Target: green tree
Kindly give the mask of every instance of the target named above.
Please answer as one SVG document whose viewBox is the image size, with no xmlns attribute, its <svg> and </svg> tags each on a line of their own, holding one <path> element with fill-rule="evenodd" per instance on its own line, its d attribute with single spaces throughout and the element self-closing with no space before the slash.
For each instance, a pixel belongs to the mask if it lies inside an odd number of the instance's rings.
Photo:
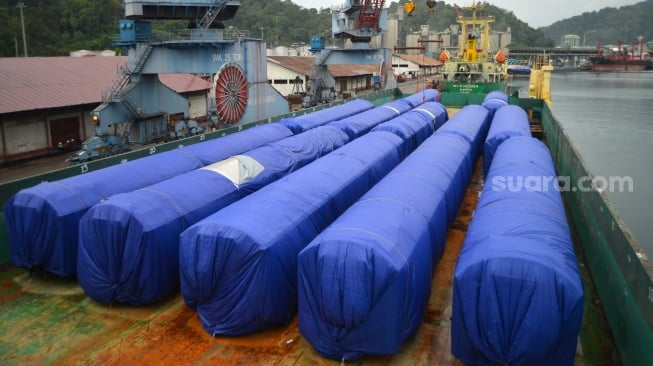
<svg viewBox="0 0 653 366">
<path fill-rule="evenodd" d="M 118 34 L 118 22 L 124 15 L 121 0 L 23 0 L 25 6 L 24 15 L 27 45 L 29 56 L 56 56 L 67 55 L 72 51 L 82 49 L 98 50 L 113 49 L 111 39 Z M 646 41 L 653 39 L 653 29 L 649 26 L 650 16 L 653 12 L 653 0 L 647 0 L 634 5 L 617 8 L 607 8 L 557 22 L 548 27 L 535 29 L 515 17 L 514 13 L 485 2 L 482 14 L 494 16 L 496 21 L 492 26 L 493 30 L 503 31 L 512 28 L 512 46 L 552 46 L 565 34 L 587 35 L 587 44 L 595 44 L 600 37 L 604 43 L 615 43 L 621 40 L 628 44 L 642 35 Z M 308 43 L 313 34 L 330 38 L 331 20 L 331 8 L 307 9 L 286 0 L 242 0 L 240 8 L 234 19 L 226 21 L 226 25 L 250 32 L 250 37 L 259 38 L 262 32 L 268 46 L 287 46 L 300 42 Z M 0 57 L 12 57 L 23 54 L 19 9 L 15 5 L 21 0 L 0 0 L 0 50 Z M 419 30 L 421 25 L 428 24 L 432 30 L 443 31 L 455 23 L 456 11 L 453 6 L 439 1 L 434 13 L 429 12 L 424 0 L 416 0 L 417 8 L 412 16 L 406 16 L 400 27 L 401 34 Z M 187 21 L 154 21 L 153 30 L 159 33 L 170 33 L 186 29 L 189 25 Z M 406 0 L 388 3 L 388 13 L 392 15 L 401 10 Z"/>
</svg>

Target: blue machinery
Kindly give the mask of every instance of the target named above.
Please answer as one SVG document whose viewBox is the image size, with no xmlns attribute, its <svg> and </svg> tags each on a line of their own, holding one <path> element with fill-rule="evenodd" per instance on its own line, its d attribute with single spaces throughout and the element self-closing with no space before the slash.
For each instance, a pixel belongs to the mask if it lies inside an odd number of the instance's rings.
<svg viewBox="0 0 653 366">
<path fill-rule="evenodd" d="M 189 117 L 188 100 L 162 84 L 157 75 L 186 73 L 207 77 L 213 84 L 215 106 L 209 104 L 209 108 L 215 111 L 214 123 L 218 126 L 252 122 L 289 112 L 288 101 L 267 83 L 266 48 L 263 40 L 250 38 L 243 32 L 236 33 L 226 30 L 223 22 L 234 17 L 240 5 L 240 0 L 124 0 L 126 19 L 119 21 L 120 35 L 115 45 L 128 49 L 129 63 L 119 70 L 120 76 L 112 89 L 103 95 L 103 103 L 90 113 L 96 128 L 96 136 L 101 136 L 109 145 L 128 142 L 147 143 L 168 137 L 169 128 L 174 122 L 169 116 Z M 379 87 L 388 89 L 396 86 L 390 64 L 391 51 L 387 49 L 374 49 L 369 47 L 370 39 L 386 28 L 384 0 L 346 0 L 346 5 L 333 10 L 333 37 L 352 40 L 349 48 L 324 48 L 316 50 L 316 59 L 309 85 L 314 96 L 321 90 L 328 90 L 335 87 L 335 81 L 329 76 L 327 64 L 379 64 L 377 78 Z M 156 19 L 186 19 L 195 26 L 183 34 L 160 39 L 153 33 L 150 21 Z"/>
<path fill-rule="evenodd" d="M 267 81 L 265 44 L 262 40 L 249 38 L 243 33 L 226 34 L 223 22 L 235 16 L 241 1 L 207 0 L 180 0 L 174 1 L 124 0 L 126 19 L 120 21 L 120 38 L 114 44 L 128 49 L 129 62 L 120 72 L 120 78 L 111 90 L 103 95 L 103 103 L 91 112 L 97 135 L 121 134 L 122 139 L 144 143 L 167 137 L 171 115 L 182 115 L 188 119 L 189 108 L 187 99 L 165 86 L 159 81 L 158 74 L 193 74 L 206 77 L 214 84 L 215 121 L 218 126 L 256 121 L 288 112 L 288 103 Z M 195 23 L 195 27 L 180 35 L 159 39 L 153 34 L 150 19 L 185 19 Z"/>
<path fill-rule="evenodd" d="M 314 104 L 322 101 L 323 97 L 322 91 L 335 88 L 335 82 L 327 70 L 327 64 L 373 64 L 379 66 L 375 76 L 378 81 L 377 87 L 384 89 L 391 89 L 396 87 L 396 81 L 391 66 L 391 60 L 392 54 L 390 49 L 380 48 L 370 48 L 370 42 L 373 37 L 380 34 L 387 29 L 387 10 L 383 9 L 385 0 L 347 0 L 343 6 L 332 8 L 332 31 L 334 38 L 351 42 L 348 47 L 338 48 L 334 47 L 324 48 L 324 40 L 315 36 L 311 41 L 311 51 L 317 55 L 313 68 L 313 73 L 309 81 L 309 89 L 312 94 Z"/>
</svg>

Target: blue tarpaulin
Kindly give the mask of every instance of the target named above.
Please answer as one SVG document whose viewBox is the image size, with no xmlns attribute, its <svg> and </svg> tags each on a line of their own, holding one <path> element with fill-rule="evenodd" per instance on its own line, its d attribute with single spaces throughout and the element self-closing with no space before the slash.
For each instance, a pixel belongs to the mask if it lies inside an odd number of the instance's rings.
<svg viewBox="0 0 653 366">
<path fill-rule="evenodd" d="M 558 191 L 555 171 L 549 150 L 538 140 L 527 137 L 511 137 L 498 147 L 455 269 L 452 317 L 452 354 L 469 365 L 573 365 L 583 310 L 583 289 L 563 204 Z"/>
<path fill-rule="evenodd" d="M 413 108 L 408 103 L 398 101 L 394 101 L 385 104 L 382 106 L 348 117 L 329 123 L 328 125 L 336 127 L 344 131 L 348 135 L 350 139 L 355 139 L 369 132 L 372 128 L 380 123 L 390 120 Z"/>
<path fill-rule="evenodd" d="M 387 121 L 423 104 L 427 102 L 434 102 L 437 98 L 438 92 L 431 89 L 423 93 L 414 94 L 385 104 L 377 108 L 360 113 L 359 114 L 338 120 L 329 124 L 340 128 L 349 135 L 352 140 L 368 132 L 380 123 Z"/>
<path fill-rule="evenodd" d="M 450 123 L 447 123 L 440 128 L 438 132 L 453 134 L 461 137 L 467 140 L 473 147 L 469 157 L 479 155 L 482 149 L 483 145 L 481 141 L 485 140 L 489 128 L 490 120 L 489 111 L 485 108 L 478 105 L 467 105 L 460 110 L 450 119 Z"/>
<path fill-rule="evenodd" d="M 295 134 L 297 134 L 322 125 L 351 116 L 355 115 L 373 108 L 374 106 L 371 102 L 361 99 L 354 99 L 343 104 L 307 114 L 299 116 L 281 119 L 278 123 L 287 127 Z"/>
<path fill-rule="evenodd" d="M 399 100 L 404 101 L 410 104 L 414 108 L 424 103 L 429 102 L 434 102 L 439 101 L 440 97 L 439 92 L 434 89 L 424 89 L 417 93 L 412 94 Z"/>
<path fill-rule="evenodd" d="M 209 165 L 229 157 L 271 142 L 277 141 L 287 137 L 292 136 L 292 132 L 287 127 L 274 123 L 268 123 L 245 129 L 239 132 L 224 136 L 218 139 L 208 140 L 204 142 L 184 146 L 182 150 L 197 157 L 202 161 L 203 165 Z M 143 171 L 146 175 L 149 171 Z"/>
<path fill-rule="evenodd" d="M 436 130 L 442 126 L 448 119 L 448 114 L 445 107 L 439 103 L 435 102 L 427 102 L 404 114 L 401 118 L 397 118 L 380 124 L 373 128 L 372 131 L 388 131 L 398 135 L 407 141 L 406 148 L 408 149 L 405 153 L 406 155 L 418 146 Z"/>
<path fill-rule="evenodd" d="M 490 118 L 492 118 L 497 110 L 505 106 L 509 105 L 509 96 L 505 92 L 501 91 L 492 91 L 486 95 L 481 105 L 487 109 L 490 113 Z"/>
<path fill-rule="evenodd" d="M 118 193 L 129 192 L 204 166 L 206 162 L 216 158 L 214 162 L 259 146 L 291 135 L 291 131 L 282 125 L 268 124 L 245 130 L 241 132 L 187 147 L 170 151 L 53 182 L 46 182 L 20 191 L 7 202 L 4 209 L 7 222 L 11 263 L 16 267 L 27 268 L 42 268 L 57 275 L 66 276 L 74 275 L 76 271 L 78 239 L 78 223 L 84 213 L 102 199 Z"/>
<path fill-rule="evenodd" d="M 182 233 L 180 244 L 181 291 L 186 303 L 197 312 L 203 327 L 209 334 L 246 334 L 274 326 L 288 324 L 297 307 L 297 255 L 301 249 L 401 160 L 400 147 L 403 141 L 395 135 L 385 132 L 373 132 L 358 139 L 204 219 Z"/>
<path fill-rule="evenodd" d="M 324 356 L 340 360 L 351 360 L 370 354 L 395 354 L 404 340 L 415 333 L 423 321 L 424 312 L 429 299 L 432 272 L 443 253 L 447 227 L 455 218 L 478 155 L 470 157 L 472 147 L 468 141 L 459 135 L 437 131 L 400 164 L 307 246 L 298 257 L 299 282 L 298 289 L 299 328 L 303 336 Z M 454 121 L 463 116 L 455 115 L 449 123 L 448 131 L 468 125 Z M 480 125 L 486 123 L 484 114 L 479 114 L 476 123 Z M 482 140 L 469 136 L 480 145 Z"/>
<path fill-rule="evenodd" d="M 104 304 L 115 302 L 142 305 L 162 300 L 176 292 L 179 285 L 179 236 L 183 230 L 213 213 L 285 175 L 342 146 L 348 142 L 347 134 L 334 127 L 322 126 L 257 148 L 243 154 L 132 192 L 116 195 L 92 207 L 81 219 L 79 234 L 78 280 L 81 286 L 89 297 Z"/>
<path fill-rule="evenodd" d="M 245 334 L 288 323 L 296 310 L 297 296 L 297 255 L 311 240 L 401 161 L 404 141 L 396 135 L 382 131 L 369 133 L 247 197 L 221 210 L 183 232 L 180 244 L 180 263 L 182 295 L 189 306 L 198 312 L 202 326 L 209 334 Z"/>
<path fill-rule="evenodd" d="M 530 125 L 528 117 L 525 110 L 518 106 L 514 105 L 509 105 L 500 108 L 496 111 L 492 120 L 484 146 L 483 157 L 483 170 L 484 176 L 487 176 L 493 158 L 496 150 L 501 143 L 510 137 L 519 136 L 526 136 L 531 137 Z"/>
</svg>

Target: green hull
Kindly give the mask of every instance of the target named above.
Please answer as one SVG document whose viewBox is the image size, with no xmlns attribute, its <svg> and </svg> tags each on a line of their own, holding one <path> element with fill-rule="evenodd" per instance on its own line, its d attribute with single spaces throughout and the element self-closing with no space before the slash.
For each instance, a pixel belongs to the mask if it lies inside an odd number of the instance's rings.
<svg viewBox="0 0 653 366">
<path fill-rule="evenodd" d="M 640 259 L 637 253 L 642 253 L 629 231 L 611 206 L 604 193 L 593 191 L 587 192 L 576 185 L 564 193 L 568 213 L 587 262 L 605 314 L 614 338 L 615 344 L 623 365 L 653 365 L 653 352 L 650 348 L 653 344 L 653 267 L 649 261 Z M 555 161 L 558 176 L 570 176 L 570 182 L 578 182 L 581 177 L 591 176 L 581 156 L 549 108 L 545 105 L 542 118 L 544 134 Z"/>
<path fill-rule="evenodd" d="M 109 349 L 138 350 L 138 344 L 151 338 L 150 329 L 162 324 L 183 331 L 200 340 L 212 340 L 197 327 L 193 313 L 186 309 L 179 297 L 159 305 L 140 309 L 131 309 L 118 306 L 105 308 L 90 301 L 75 283 L 55 279 L 45 284 L 46 291 L 29 292 L 34 286 L 24 271 L 5 265 L 0 267 L 1 301 L 3 315 L 0 320 L 0 363 L 19 364 L 35 361 L 75 360 L 82 363 L 113 363 L 102 358 L 109 354 Z M 653 341 L 653 290 L 651 265 L 637 256 L 638 250 L 628 231 L 602 194 L 571 189 L 564 197 L 579 247 L 579 260 L 585 259 L 586 267 L 581 261 L 581 272 L 590 273 L 592 281 L 586 276 L 586 307 L 581 339 L 584 355 L 576 360 L 576 365 L 613 364 L 617 361 L 610 356 L 612 338 L 623 365 L 653 365 L 653 352 L 649 349 Z M 570 177 L 571 183 L 588 174 L 584 163 L 547 104 L 540 100 L 526 99 L 517 100 L 513 97 L 511 103 L 518 103 L 542 121 L 545 138 L 554 158 L 559 175 Z M 133 159 L 149 155 L 152 150 L 141 150 L 0 185 L 0 204 L 4 205 L 9 198 L 19 190 L 45 180 L 51 181 L 116 164 L 125 159 Z M 308 359 L 286 339 L 291 336 L 281 330 L 282 345 L 273 349 L 288 347 L 288 353 L 269 355 L 279 362 L 292 364 L 303 359 L 307 364 L 328 363 L 312 356 Z M 443 92 L 441 102 L 449 107 L 482 103 L 484 93 L 453 93 Z M 423 329 L 407 345 L 408 351 L 422 344 L 436 344 L 429 338 L 432 332 L 449 332 L 445 323 Z M 0 263 L 8 263 L 8 243 L 4 213 L 0 213 Z M 413 364 L 458 364 L 431 360 L 435 352 L 449 352 L 431 350 L 424 353 L 415 354 L 416 359 L 395 358 Z M 399 90 L 378 92 L 367 97 L 377 106 L 401 95 Z M 252 124 L 210 134 L 204 138 L 216 138 L 257 124 Z M 156 146 L 156 153 L 176 148 L 179 142 Z M 263 351 L 272 344 L 259 337 L 253 337 Z M 123 335 L 138 336 L 135 344 L 122 343 Z M 601 329 L 602 313 L 605 313 L 610 330 Z M 174 334 L 156 334 L 161 337 L 180 337 L 185 335 L 175 331 Z M 243 337 L 228 341 L 237 350 Z M 102 347 L 104 356 L 88 357 L 96 352 L 95 347 Z M 485 85 L 486 91 L 501 90 L 500 85 Z M 182 142 L 186 144 L 201 141 L 199 136 Z M 448 309 L 447 298 L 442 298 L 442 309 Z M 436 288 L 432 297 L 438 297 L 443 288 Z M 290 337 L 300 344 L 305 345 L 305 340 Z M 592 290 L 595 285 L 599 298 L 595 299 Z M 174 361 L 175 350 L 170 350 L 170 356 Z M 3 355 L 14 355 L 5 359 Z"/>
</svg>

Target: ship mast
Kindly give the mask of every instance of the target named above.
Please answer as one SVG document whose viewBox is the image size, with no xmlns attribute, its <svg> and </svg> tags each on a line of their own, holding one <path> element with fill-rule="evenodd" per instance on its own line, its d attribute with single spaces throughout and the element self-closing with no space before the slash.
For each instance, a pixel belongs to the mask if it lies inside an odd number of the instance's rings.
<svg viewBox="0 0 653 366">
<path fill-rule="evenodd" d="M 471 10 L 471 16 L 463 16 L 459 10 L 457 21 L 461 26 L 462 36 L 466 38 L 464 42 L 459 42 L 459 49 L 458 58 L 462 59 L 469 62 L 480 62 L 489 60 L 491 52 L 490 45 L 490 28 L 489 24 L 494 21 L 494 17 L 490 16 L 482 18 L 477 17 L 477 12 L 485 7 L 481 4 L 473 1 L 471 6 L 463 8 Z M 456 6 L 457 11 L 462 8 Z M 481 38 L 479 43 L 478 37 Z"/>
</svg>

